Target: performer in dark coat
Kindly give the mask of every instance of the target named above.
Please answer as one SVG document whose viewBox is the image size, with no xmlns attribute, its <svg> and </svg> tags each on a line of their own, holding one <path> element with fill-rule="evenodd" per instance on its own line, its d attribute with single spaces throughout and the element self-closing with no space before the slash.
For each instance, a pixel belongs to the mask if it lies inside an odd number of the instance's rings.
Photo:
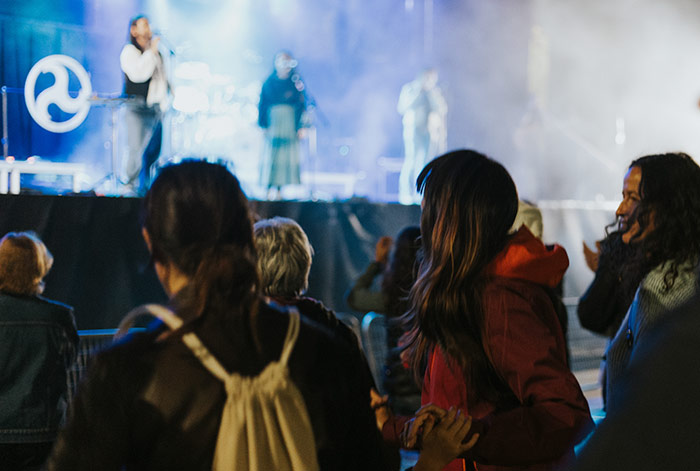
<svg viewBox="0 0 700 471">
<path fill-rule="evenodd" d="M 300 183 L 299 133 L 303 125 L 303 118 L 306 105 L 305 86 L 296 70 L 297 62 L 288 52 L 280 52 L 275 57 L 274 65 L 275 69 L 263 84 L 259 105 L 258 124 L 265 130 L 266 140 L 261 172 L 261 184 L 270 189 L 277 188 L 278 196 L 283 186 Z"/>
</svg>

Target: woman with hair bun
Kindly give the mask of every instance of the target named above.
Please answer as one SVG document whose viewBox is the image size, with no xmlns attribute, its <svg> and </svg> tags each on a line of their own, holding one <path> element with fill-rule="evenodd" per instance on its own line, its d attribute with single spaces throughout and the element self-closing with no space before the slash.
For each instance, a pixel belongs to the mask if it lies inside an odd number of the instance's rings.
<svg viewBox="0 0 700 471">
<path fill-rule="evenodd" d="M 143 235 L 150 250 L 156 273 L 170 299 L 169 306 L 182 325 L 171 332 L 159 321 L 142 333 L 133 334 L 98 355 L 72 406 L 72 416 L 58 440 L 47 469 L 52 470 L 211 469 L 217 452 L 223 451 L 217 441 L 229 390 L 203 363 L 200 355 L 188 348 L 187 339 L 196 336 L 227 373 L 256 381 L 272 363 L 283 364 L 291 332 L 299 326 L 287 363 L 290 380 L 302 396 L 309 421 L 292 425 L 292 442 L 310 421 L 313 439 L 301 444 L 316 457 L 303 464 L 304 469 L 340 470 L 383 469 L 381 445 L 367 391 L 359 385 L 363 366 L 355 354 L 330 333 L 296 314 L 278 310 L 264 304 L 260 298 L 252 223 L 247 201 L 236 178 L 225 167 L 200 161 L 188 161 L 162 169 L 145 198 Z M 251 423 L 242 436 L 226 437 L 230 447 L 256 454 L 260 441 L 274 448 L 280 443 L 266 442 L 263 423 Z M 273 469 L 293 469 L 276 465 Z"/>
</svg>

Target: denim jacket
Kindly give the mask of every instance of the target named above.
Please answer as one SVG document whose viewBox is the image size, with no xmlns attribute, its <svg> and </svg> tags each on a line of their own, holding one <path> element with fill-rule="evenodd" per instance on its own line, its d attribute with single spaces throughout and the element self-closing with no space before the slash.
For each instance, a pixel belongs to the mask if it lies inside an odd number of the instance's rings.
<svg viewBox="0 0 700 471">
<path fill-rule="evenodd" d="M 53 441 L 62 423 L 66 408 L 67 372 L 75 357 L 79 340 L 71 307 L 37 296 L 17 296 L 0 292 L 0 443 L 32 443 Z"/>
</svg>

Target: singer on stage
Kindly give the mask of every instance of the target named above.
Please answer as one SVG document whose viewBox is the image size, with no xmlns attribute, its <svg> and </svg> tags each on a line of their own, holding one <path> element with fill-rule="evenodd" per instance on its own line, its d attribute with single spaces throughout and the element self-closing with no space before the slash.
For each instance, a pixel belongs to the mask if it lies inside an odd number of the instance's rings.
<svg viewBox="0 0 700 471">
<path fill-rule="evenodd" d="M 120 65 L 125 77 L 124 95 L 135 99 L 126 106 L 126 121 L 128 141 L 128 159 L 126 167 L 127 186 L 137 195 L 144 195 L 148 187 L 150 179 L 149 168 L 159 157 L 162 141 L 162 115 L 168 104 L 168 83 L 162 56 L 158 51 L 159 37 L 153 37 L 147 17 L 140 15 L 131 19 L 129 31 L 129 43 L 124 46 L 120 55 Z"/>
<path fill-rule="evenodd" d="M 439 75 L 435 69 L 430 68 L 421 72 L 417 78 L 402 87 L 397 107 L 398 112 L 403 116 L 403 133 L 405 153 L 405 158 L 399 178 L 399 201 L 403 204 L 421 203 L 421 197 L 416 190 L 415 183 L 418 176 L 428 161 L 445 152 L 446 148 L 446 126 L 447 104 L 437 83 Z"/>
<path fill-rule="evenodd" d="M 305 86 L 296 70 L 297 62 L 288 52 L 278 52 L 274 60 L 274 70 L 263 84 L 259 105 L 259 126 L 265 130 L 266 139 L 262 165 L 261 184 L 267 186 L 268 198 L 273 187 L 277 189 L 277 199 L 281 198 L 281 188 L 286 185 L 300 183 L 299 135 L 304 124 L 306 107 Z"/>
</svg>

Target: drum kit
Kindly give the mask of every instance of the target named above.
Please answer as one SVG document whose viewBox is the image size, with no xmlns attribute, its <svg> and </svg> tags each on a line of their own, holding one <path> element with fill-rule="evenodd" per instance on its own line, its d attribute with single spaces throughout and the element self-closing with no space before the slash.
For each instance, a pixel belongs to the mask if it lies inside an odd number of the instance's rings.
<svg viewBox="0 0 700 471">
<path fill-rule="evenodd" d="M 259 161 L 262 150 L 263 140 L 262 132 L 257 124 L 261 82 L 252 82 L 242 87 L 236 85 L 230 76 L 212 73 L 207 63 L 193 61 L 177 64 L 172 74 L 173 94 L 174 98 L 170 115 L 170 136 L 168 144 L 172 151 L 166 158 L 170 161 L 177 161 L 183 158 L 201 158 L 225 163 L 233 168 L 242 182 L 257 183 L 259 174 Z"/>
</svg>

